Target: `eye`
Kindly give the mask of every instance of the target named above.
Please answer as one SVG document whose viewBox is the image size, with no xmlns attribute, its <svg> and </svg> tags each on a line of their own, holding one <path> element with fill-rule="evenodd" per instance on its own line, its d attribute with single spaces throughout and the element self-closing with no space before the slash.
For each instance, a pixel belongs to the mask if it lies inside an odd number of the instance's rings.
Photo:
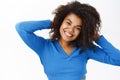
<svg viewBox="0 0 120 80">
<path fill-rule="evenodd" d="M 69 25 L 71 25 L 71 23 L 69 22 L 65 22 Z"/>
<path fill-rule="evenodd" d="M 77 26 L 76 29 L 81 30 L 81 27 L 79 26 Z"/>
</svg>

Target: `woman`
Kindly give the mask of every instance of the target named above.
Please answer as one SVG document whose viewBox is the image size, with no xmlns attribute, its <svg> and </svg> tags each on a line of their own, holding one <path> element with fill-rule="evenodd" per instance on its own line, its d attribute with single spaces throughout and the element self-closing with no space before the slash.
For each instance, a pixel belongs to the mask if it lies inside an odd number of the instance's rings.
<svg viewBox="0 0 120 80">
<path fill-rule="evenodd" d="M 37 53 L 40 58 L 42 64 L 44 68 L 44 70 L 49 80 L 85 80 L 86 76 L 85 77 L 86 71 L 86 66 L 87 62 L 89 59 L 93 59 L 100 62 L 117 66 L 120 66 L 120 51 L 113 46 L 112 44 L 107 41 L 103 35 L 98 34 L 100 27 L 101 22 L 99 14 L 94 7 L 91 6 L 87 4 L 83 4 L 77 1 L 75 1 L 68 3 L 69 4 L 59 6 L 54 12 L 55 16 L 53 20 L 52 21 L 48 20 L 34 21 L 27 21 L 21 22 L 16 25 L 16 29 L 19 34 L 25 43 L 33 50 Z M 34 32 L 38 30 L 42 30 L 43 29 L 50 29 L 50 39 L 46 39 L 40 36 L 35 35 Z"/>
</svg>

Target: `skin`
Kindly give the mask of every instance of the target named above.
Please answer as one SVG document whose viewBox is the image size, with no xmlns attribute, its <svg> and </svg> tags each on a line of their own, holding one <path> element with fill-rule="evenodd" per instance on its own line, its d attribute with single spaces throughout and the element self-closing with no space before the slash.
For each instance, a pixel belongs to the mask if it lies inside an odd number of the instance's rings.
<svg viewBox="0 0 120 80">
<path fill-rule="evenodd" d="M 75 14 L 73 13 L 71 13 L 67 15 L 63 21 L 60 27 L 60 33 L 61 39 L 60 37 L 59 42 L 61 46 L 67 55 L 70 55 L 73 50 L 75 47 L 71 45 L 70 46 L 71 41 L 75 40 L 78 36 L 80 33 L 82 25 L 82 19 Z M 99 39 L 100 37 L 100 35 L 96 32 L 95 31 L 94 38 L 95 41 Z"/>
<path fill-rule="evenodd" d="M 74 48 L 71 44 L 70 46 L 71 41 L 75 40 L 78 36 L 80 34 L 82 23 L 82 19 L 75 14 L 73 13 L 71 13 L 67 15 L 63 21 L 60 27 L 60 33 L 61 39 L 60 37 L 59 42 L 61 46 L 67 55 L 70 55 L 71 51 L 72 52 Z"/>
<path fill-rule="evenodd" d="M 94 35 L 94 41 L 97 41 L 100 37 L 101 35 L 97 32 L 95 30 Z"/>
</svg>

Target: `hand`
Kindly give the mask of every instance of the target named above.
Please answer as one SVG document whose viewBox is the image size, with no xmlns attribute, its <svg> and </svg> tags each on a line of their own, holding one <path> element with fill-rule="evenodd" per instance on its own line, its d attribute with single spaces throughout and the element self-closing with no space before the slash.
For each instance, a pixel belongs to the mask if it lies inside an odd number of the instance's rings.
<svg viewBox="0 0 120 80">
<path fill-rule="evenodd" d="M 96 31 L 95 30 L 93 38 L 94 40 L 95 41 L 99 39 L 101 35 Z"/>
</svg>

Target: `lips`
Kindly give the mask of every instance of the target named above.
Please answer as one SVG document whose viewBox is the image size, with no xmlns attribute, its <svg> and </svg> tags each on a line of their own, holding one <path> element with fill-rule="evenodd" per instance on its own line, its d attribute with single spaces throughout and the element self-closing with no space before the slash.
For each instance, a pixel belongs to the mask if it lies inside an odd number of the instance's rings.
<svg viewBox="0 0 120 80">
<path fill-rule="evenodd" d="M 72 37 L 73 35 L 67 32 L 65 32 L 65 35 L 69 37 Z"/>
</svg>

